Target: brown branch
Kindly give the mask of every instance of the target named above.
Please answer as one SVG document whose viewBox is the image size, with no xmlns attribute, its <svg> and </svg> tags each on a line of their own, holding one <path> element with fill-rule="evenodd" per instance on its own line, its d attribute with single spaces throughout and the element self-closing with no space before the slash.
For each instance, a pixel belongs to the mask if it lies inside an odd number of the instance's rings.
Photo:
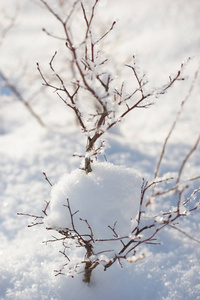
<svg viewBox="0 0 200 300">
<path fill-rule="evenodd" d="M 63 38 L 55 35 L 49 32 L 44 28 L 41 30 L 44 32 L 49 36 L 59 40 L 66 41 L 66 38 Z"/>
<path fill-rule="evenodd" d="M 39 216 L 31 214 L 23 213 L 17 213 L 17 215 L 20 215 L 32 217 L 36 219 L 44 219 L 44 217 L 43 216 Z"/>
<path fill-rule="evenodd" d="M 190 239 L 198 243 L 200 243 L 200 240 L 197 239 L 193 237 L 184 231 L 179 228 L 177 228 L 177 227 L 173 225 L 169 225 L 170 227 L 178 231 L 183 234 Z"/>
<path fill-rule="evenodd" d="M 187 197 L 189 198 L 183 203 L 184 207 L 188 202 L 190 202 L 195 195 L 200 191 L 200 188 L 196 189 L 195 189 L 190 196 L 191 197 Z"/>
<path fill-rule="evenodd" d="M 123 244 L 121 245 L 125 246 L 125 243 L 123 241 L 124 237 L 123 239 L 121 238 L 120 238 L 115 229 L 115 227 L 117 223 L 117 221 L 115 222 L 113 227 L 109 226 L 107 227 L 111 229 L 113 233 L 115 238 L 119 239 L 119 241 Z"/>
<path fill-rule="evenodd" d="M 95 42 L 94 41 L 94 45 L 96 45 L 98 43 L 108 35 L 113 29 L 116 23 L 116 21 L 114 21 L 111 26 L 110 29 L 106 30 L 108 31 L 106 32 Z"/>
<path fill-rule="evenodd" d="M 57 50 L 52 57 L 49 64 L 51 69 L 59 81 L 60 81 L 62 88 L 55 86 L 49 83 L 44 76 L 40 68 L 39 63 L 37 63 L 37 68 L 45 84 L 45 86 L 52 88 L 57 92 L 57 94 L 60 98 L 66 105 L 72 109 L 73 109 L 82 128 L 85 133 L 86 131 L 86 127 L 82 119 L 81 114 L 78 108 L 75 104 L 74 98 L 77 94 L 80 87 L 81 86 L 77 86 L 77 87 L 73 94 L 71 95 L 65 86 L 64 82 L 60 75 L 59 74 L 55 72 L 55 70 L 53 66 L 53 62 L 57 53 Z M 65 92 L 65 93 L 70 100 L 71 102 L 71 104 L 68 103 L 57 91 Z"/>
<path fill-rule="evenodd" d="M 51 13 L 51 14 L 55 16 L 57 20 L 58 19 L 62 24 L 63 22 L 63 21 L 61 17 L 57 14 L 55 12 L 47 3 L 46 1 L 42 0 L 40 0 L 46 7 Z"/>
<path fill-rule="evenodd" d="M 87 29 L 89 26 L 89 24 L 86 13 L 85 8 L 82 2 L 81 1 L 81 6 L 83 13 L 84 19 L 86 23 Z"/>
<path fill-rule="evenodd" d="M 44 219 L 44 217 L 43 216 L 39 216 L 25 213 L 17 213 L 17 215 L 19 215 L 31 217 L 35 219 L 34 221 L 38 220 L 39 219 Z M 32 227 L 37 225 L 41 225 L 45 223 L 43 222 L 33 222 L 26 227 Z"/>
<path fill-rule="evenodd" d="M 85 8 L 84 11 L 84 17 L 86 21 L 87 27 L 85 38 L 85 40 L 87 39 L 89 31 L 90 31 L 90 28 L 94 17 L 95 9 L 99 0 L 96 0 L 92 8 L 91 15 L 89 20 L 88 22 L 85 12 Z M 81 2 L 81 4 L 83 10 L 83 5 Z"/>
<path fill-rule="evenodd" d="M 67 238 L 66 237 L 58 238 L 54 236 L 51 237 L 54 239 L 50 240 L 51 239 L 41 242 L 47 244 L 48 243 L 52 243 L 58 241 L 63 241 Z"/>
<path fill-rule="evenodd" d="M 182 175 L 183 170 L 185 166 L 185 165 L 190 157 L 197 148 L 198 145 L 200 141 L 200 133 L 194 145 L 187 155 L 183 161 L 179 170 L 178 177 L 176 182 L 179 183 L 181 175 Z"/>
<path fill-rule="evenodd" d="M 194 77 L 191 84 L 188 92 L 184 99 L 182 101 L 180 105 L 180 107 L 178 111 L 170 129 L 165 139 L 162 149 L 156 169 L 154 174 L 154 178 L 155 178 L 159 175 L 158 174 L 163 157 L 166 149 L 166 146 L 171 135 L 174 130 L 177 123 L 179 119 L 182 112 L 183 108 L 185 104 L 188 100 L 193 90 L 196 80 L 197 79 L 200 68 L 200 63 L 198 68 L 194 75 Z"/>
<path fill-rule="evenodd" d="M 65 25 L 69 22 L 69 21 L 72 16 L 72 15 L 74 12 L 77 5 L 80 1 L 81 0 L 78 0 L 74 2 L 72 6 L 71 11 L 70 11 L 68 16 L 67 17 L 65 23 L 64 21 Z"/>
<path fill-rule="evenodd" d="M 135 56 L 133 56 L 133 66 L 125 64 L 125 66 L 126 66 L 132 69 L 133 73 L 134 73 L 134 77 L 135 77 L 138 83 L 140 92 L 141 92 L 142 96 L 143 99 L 144 97 L 143 86 L 143 82 L 144 74 L 143 76 L 140 80 L 136 70 L 135 65 Z"/>
<path fill-rule="evenodd" d="M 50 202 L 51 201 L 44 201 L 46 202 L 46 206 L 43 211 L 42 209 L 42 211 L 46 217 L 47 215 L 47 210 L 49 206 Z"/>
<path fill-rule="evenodd" d="M 94 235 L 91 227 L 90 224 L 89 224 L 87 219 L 84 219 L 80 218 L 81 221 L 85 222 L 90 232 L 91 241 L 94 241 Z"/>
<path fill-rule="evenodd" d="M 29 103 L 24 99 L 22 95 L 19 91 L 16 86 L 11 83 L 4 73 L 0 70 L 0 76 L 5 82 L 6 86 L 10 87 L 9 88 L 19 101 L 23 103 L 30 113 L 37 121 L 42 127 L 46 127 L 46 126 L 42 120 L 39 116 L 33 109 Z"/>
<path fill-rule="evenodd" d="M 43 176 L 44 174 L 45 179 L 49 184 L 51 187 L 52 185 L 47 176 L 45 172 L 43 172 Z"/>
</svg>

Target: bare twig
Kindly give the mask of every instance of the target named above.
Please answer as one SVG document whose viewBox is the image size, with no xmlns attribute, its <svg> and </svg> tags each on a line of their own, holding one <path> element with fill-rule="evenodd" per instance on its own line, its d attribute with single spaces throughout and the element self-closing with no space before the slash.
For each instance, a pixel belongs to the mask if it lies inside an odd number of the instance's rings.
<svg viewBox="0 0 200 300">
<path fill-rule="evenodd" d="M 170 227 L 178 231 L 190 239 L 198 243 L 200 243 L 200 240 L 197 239 L 193 237 L 184 231 L 177 227 L 173 225 L 169 225 Z"/>
<path fill-rule="evenodd" d="M 18 90 L 16 86 L 11 83 L 4 73 L 0 70 L 0 77 L 4 80 L 7 87 L 9 87 L 9 88 L 19 101 L 22 102 L 31 114 L 37 121 L 42 127 L 46 127 L 46 126 L 42 120 L 39 116 L 33 109 L 29 103 L 24 99 L 22 95 Z"/>
<path fill-rule="evenodd" d="M 145 91 L 147 82 L 144 74 L 140 75 L 133 55 L 133 64 L 126 65 L 131 71 L 134 83 L 132 91 L 127 94 L 123 81 L 118 88 L 112 88 L 114 76 L 105 71 L 107 58 L 100 59 L 97 44 L 105 38 L 114 27 L 115 23 L 95 41 L 93 33 L 93 24 L 95 13 L 99 0 L 94 0 L 89 9 L 86 9 L 86 4 L 82 1 L 75 1 L 65 19 L 61 18 L 49 5 L 46 1 L 40 0 L 61 25 L 65 36 L 60 39 L 65 41 L 66 49 L 71 55 L 70 67 L 73 75 L 71 82 L 66 82 L 65 77 L 54 68 L 57 51 L 52 56 L 49 63 L 50 72 L 54 74 L 56 84 L 45 76 L 37 62 L 37 67 L 43 81 L 43 85 L 53 90 L 58 96 L 74 113 L 78 119 L 82 130 L 87 137 L 87 143 L 84 155 L 78 155 L 86 160 L 84 169 L 86 173 L 92 172 L 92 161 L 101 151 L 104 144 L 99 140 L 107 131 L 133 110 L 137 108 L 148 108 L 153 102 L 147 103 L 146 99 L 164 94 L 169 89 L 179 80 L 183 80 L 182 76 L 183 64 L 174 76 L 169 78 L 169 82 L 159 89 L 152 91 Z M 111 231 L 109 236 L 95 236 L 96 231 L 90 224 L 90 219 L 78 218 L 78 210 L 73 212 L 68 197 L 66 207 L 68 212 L 66 216 L 68 223 L 67 228 L 45 228 L 49 230 L 55 230 L 63 237 L 59 238 L 54 237 L 47 242 L 61 241 L 65 251 L 59 251 L 66 259 L 66 264 L 56 271 L 56 275 L 65 274 L 64 268 L 68 266 L 70 277 L 74 274 L 80 266 L 84 266 L 84 281 L 89 283 L 94 269 L 98 266 L 103 265 L 105 271 L 117 261 L 122 268 L 123 261 L 136 262 L 144 258 L 144 254 L 136 256 L 138 249 L 143 245 L 159 245 L 157 238 L 160 231 L 169 226 L 178 230 L 176 226 L 178 220 L 199 207 L 200 203 L 193 203 L 192 201 L 200 190 L 196 189 L 188 198 L 184 199 L 185 192 L 191 182 L 199 178 L 199 176 L 191 178 L 186 182 L 179 183 L 179 180 L 168 188 L 164 188 L 164 183 L 174 178 L 157 178 L 167 143 L 177 123 L 185 103 L 191 94 L 198 74 L 197 70 L 187 96 L 182 102 L 179 110 L 165 141 L 152 183 L 144 180 L 141 189 L 140 201 L 138 209 L 137 219 L 132 221 L 137 222 L 135 228 L 120 236 L 116 227 L 117 222 L 112 226 L 105 224 Z M 152 198 L 156 200 L 160 197 L 175 195 L 173 205 L 169 210 L 149 213 L 148 208 Z M 75 40 L 76 35 L 70 25 L 69 21 L 73 16 L 76 6 L 80 8 L 80 12 L 85 25 L 83 36 L 80 36 L 81 44 Z M 84 249 L 85 257 L 78 261 L 73 268 L 69 267 L 72 262 L 69 254 L 73 246 Z M 179 179 L 186 162 L 196 149 L 199 142 L 199 138 L 185 159 L 179 171 Z M 89 110 L 84 101 L 89 98 L 94 104 L 93 110 Z M 26 214 L 22 214 L 36 219 L 32 226 L 41 223 L 36 221 L 42 217 Z M 50 202 L 46 200 L 46 206 L 43 212 L 46 217 Z M 81 221 L 87 226 L 81 226 L 81 231 L 77 223 Z M 155 192 L 154 187 L 158 185 L 163 188 Z M 52 186 L 45 173 L 43 173 L 48 183 Z M 49 35 L 56 37 L 48 32 L 44 30 Z M 153 191 L 149 200 L 150 191 Z M 99 250 L 98 245 L 102 245 Z"/>
<path fill-rule="evenodd" d="M 162 150 L 160 155 L 156 169 L 154 174 L 154 178 L 155 178 L 159 175 L 158 174 L 163 157 L 166 149 L 166 146 L 171 135 L 174 130 L 177 123 L 179 119 L 182 112 L 183 108 L 185 104 L 188 100 L 191 95 L 192 92 L 194 88 L 196 80 L 198 76 L 200 68 L 200 63 L 199 66 L 195 73 L 191 84 L 189 90 L 187 94 L 183 100 L 180 105 L 180 107 L 178 111 L 171 127 L 167 135 L 163 144 Z"/>
<path fill-rule="evenodd" d="M 43 216 L 39 216 L 31 214 L 23 213 L 17 213 L 17 215 L 20 215 L 32 217 L 36 219 L 43 219 L 44 217 Z"/>
<path fill-rule="evenodd" d="M 183 161 L 179 170 L 178 177 L 176 182 L 179 183 L 180 179 L 181 176 L 186 163 L 190 157 L 197 148 L 198 145 L 200 141 L 200 133 L 194 145 L 187 155 Z"/>
<path fill-rule="evenodd" d="M 43 172 L 43 176 L 44 174 L 45 179 L 49 184 L 51 187 L 52 185 L 47 176 L 45 172 Z"/>
<path fill-rule="evenodd" d="M 108 103 L 113 102 L 111 95 L 113 95 L 110 84 L 113 80 L 109 73 L 106 80 L 101 78 L 103 74 L 105 78 L 104 70 L 102 73 L 95 67 L 104 65 L 107 61 L 107 59 L 103 59 L 101 63 L 95 63 L 98 57 L 98 53 L 95 49 L 95 46 L 109 34 L 113 29 L 116 22 L 113 22 L 109 30 L 102 34 L 100 38 L 95 41 L 93 40 L 92 23 L 94 19 L 95 11 L 99 0 L 96 0 L 89 11 L 86 10 L 85 5 L 82 1 L 80 2 L 83 18 L 85 21 L 86 27 L 86 31 L 83 37 L 83 41 L 79 46 L 75 46 L 76 43 L 72 40 L 73 36 L 73 32 L 71 32 L 70 26 L 67 26 L 68 18 L 64 20 L 52 9 L 46 1 L 42 0 L 41 1 L 49 11 L 59 22 L 61 24 L 65 34 L 66 46 L 72 54 L 72 61 L 73 69 L 76 68 L 77 74 L 81 79 L 76 79 L 75 84 L 78 86 L 73 95 L 67 89 L 61 75 L 56 72 L 53 66 L 53 62 L 57 53 L 52 56 L 50 63 L 50 68 L 58 80 L 60 84 L 59 86 L 53 85 L 47 81 L 41 71 L 39 64 L 37 64 L 39 72 L 46 86 L 53 88 L 64 103 L 73 110 L 78 119 L 83 131 L 88 133 L 88 138 L 86 147 L 85 164 L 85 169 L 86 173 L 90 173 L 92 170 L 90 157 L 95 151 L 95 143 L 101 138 L 103 134 L 111 128 L 135 108 L 146 108 L 153 104 L 151 103 L 144 103 L 146 99 L 152 96 L 162 94 L 169 88 L 179 79 L 183 65 L 174 78 L 170 78 L 170 81 L 162 90 L 155 93 L 155 91 L 145 93 L 143 89 L 146 83 L 144 74 L 141 78 L 136 70 L 135 61 L 135 56 L 133 56 L 133 65 L 125 65 L 132 69 L 134 77 L 138 86 L 128 95 L 123 96 L 123 83 L 121 87 L 121 92 L 117 92 L 115 88 L 115 93 L 113 97 L 115 102 L 117 96 L 119 96 L 119 100 L 118 105 L 125 104 L 125 109 L 117 118 L 114 111 L 108 109 Z M 83 88 L 92 99 L 98 103 L 99 107 L 96 114 L 92 114 L 92 120 L 95 126 L 91 129 L 87 122 L 82 117 L 85 113 L 80 109 L 78 104 L 74 99 Z M 95 86 L 94 81 L 103 88 L 103 97 L 97 90 Z M 141 94 L 141 97 L 132 104 L 127 103 L 136 95 Z M 76 1 L 69 15 L 71 17 L 78 2 Z M 67 99 L 65 99 L 60 93 L 66 93 Z M 82 58 L 80 55 L 80 48 L 83 52 Z M 90 51 L 88 50 L 90 46 Z"/>
<path fill-rule="evenodd" d="M 27 226 L 28 227 L 32 227 L 37 225 L 41 225 L 45 223 L 43 221 L 41 222 L 36 221 L 39 219 L 44 219 L 44 218 L 43 216 L 39 216 L 25 213 L 17 213 L 17 215 L 27 216 L 30 217 L 34 218 L 34 222 L 30 222 L 32 223 Z"/>
</svg>

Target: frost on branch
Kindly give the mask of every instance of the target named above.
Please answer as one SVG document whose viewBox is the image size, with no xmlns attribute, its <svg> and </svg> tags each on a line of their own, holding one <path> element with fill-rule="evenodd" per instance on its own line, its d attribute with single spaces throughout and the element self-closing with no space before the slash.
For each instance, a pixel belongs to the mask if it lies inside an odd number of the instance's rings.
<svg viewBox="0 0 200 300">
<path fill-rule="evenodd" d="M 84 168 L 86 173 L 92 172 L 92 156 L 96 156 L 100 151 L 101 138 L 107 131 L 123 119 L 135 109 L 147 108 L 153 104 L 153 98 L 163 94 L 177 81 L 182 79 L 182 74 L 183 64 L 173 77 L 169 77 L 169 81 L 161 87 L 151 90 L 148 84 L 145 74 L 140 74 L 136 65 L 136 60 L 134 55 L 130 60 L 130 64 L 126 64 L 127 72 L 131 70 L 129 79 L 130 81 L 131 91 L 126 90 L 126 86 L 123 80 L 116 80 L 116 75 L 112 73 L 113 68 L 112 59 L 105 56 L 103 50 L 104 41 L 108 41 L 109 35 L 115 28 L 115 21 L 102 33 L 97 30 L 98 26 L 95 27 L 96 15 L 96 10 L 100 0 L 92 1 L 75 1 L 69 11 L 65 18 L 61 18 L 49 5 L 46 1 L 40 0 L 61 26 L 62 31 L 58 35 L 49 33 L 45 28 L 44 30 L 49 36 L 62 40 L 66 48 L 66 52 L 70 58 L 66 67 L 71 74 L 71 78 L 66 81 L 66 75 L 62 74 L 57 70 L 56 65 L 60 60 L 57 50 L 50 60 L 49 66 L 51 72 L 54 76 L 54 80 L 45 76 L 41 68 L 39 63 L 36 64 L 43 81 L 43 85 L 53 90 L 64 103 L 69 108 L 73 111 L 81 127 L 82 132 L 86 135 L 87 140 L 85 154 L 85 163 Z M 77 19 L 80 20 L 79 36 L 77 38 L 77 30 L 74 30 L 74 24 L 77 24 Z"/>
<path fill-rule="evenodd" d="M 83 280 L 88 283 L 91 281 L 92 271 L 100 267 L 106 270 L 117 262 L 123 268 L 123 262 L 133 263 L 145 258 L 145 252 L 142 251 L 144 245 L 159 245 L 158 232 L 166 227 L 169 227 L 181 231 L 177 226 L 179 220 L 199 208 L 199 201 L 194 198 L 199 196 L 200 188 L 193 191 L 186 199 L 184 195 L 188 188 L 188 183 L 177 184 L 171 175 L 156 179 L 149 183 L 143 179 L 139 173 L 134 170 L 120 166 L 116 166 L 108 163 L 95 163 L 93 167 L 93 172 L 87 174 L 82 170 L 75 170 L 70 174 L 64 175 L 57 184 L 52 187 L 50 199 L 44 211 L 44 217 L 40 216 L 30 216 L 36 219 L 30 226 L 38 225 L 43 223 L 47 230 L 58 232 L 59 236 L 45 242 L 61 242 L 63 250 L 59 252 L 64 255 L 66 262 L 61 269 L 56 270 L 56 275 L 63 274 L 74 277 L 77 274 L 83 274 Z M 159 209 L 163 202 L 157 201 L 162 199 L 163 195 L 169 197 L 167 210 Z M 194 240 L 195 239 L 182 231 L 183 234 Z M 150 193 L 155 185 L 154 194 Z M 149 206 L 149 197 L 151 200 Z"/>
<path fill-rule="evenodd" d="M 38 62 L 37 67 L 45 86 L 52 89 L 68 108 L 74 113 L 87 140 L 84 154 L 79 155 L 84 158 L 84 167 L 74 171 L 70 174 L 65 175 L 53 186 L 44 172 L 45 178 L 52 188 L 50 199 L 46 204 L 42 216 L 27 215 L 35 219 L 30 226 L 44 224 L 47 230 L 59 232 L 59 236 L 45 242 L 61 242 L 63 248 L 62 252 L 67 262 L 55 274 L 66 274 L 72 277 L 76 274 L 83 273 L 83 280 L 88 283 L 91 281 L 92 272 L 101 266 L 105 271 L 117 262 L 123 268 L 123 262 L 133 263 L 145 258 L 142 245 L 159 244 L 158 233 L 166 227 L 176 229 L 195 241 L 195 239 L 179 229 L 177 225 L 179 220 L 198 209 L 200 187 L 191 192 L 190 183 L 200 179 L 199 175 L 181 182 L 181 176 L 186 163 L 199 144 L 200 137 L 198 137 L 193 147 L 183 161 L 177 174 L 167 174 L 159 178 L 160 168 L 169 138 L 175 127 L 184 104 L 190 96 L 191 87 L 187 98 L 181 103 L 181 107 L 165 140 L 155 172 L 149 180 L 134 170 L 106 163 L 99 163 L 94 159 L 102 150 L 104 143 L 101 139 L 106 132 L 134 110 L 147 108 L 153 104 L 153 99 L 157 98 L 163 94 L 179 80 L 183 80 L 182 76 L 183 64 L 173 77 L 169 77 L 169 81 L 160 88 L 151 90 L 145 74 L 141 75 L 137 68 L 135 56 L 132 56 L 131 62 L 125 66 L 130 73 L 131 91 L 127 91 L 124 80 L 115 82 L 115 77 L 110 70 L 109 58 L 103 56 L 102 48 L 104 41 L 114 29 L 115 22 L 103 33 L 96 37 L 94 33 L 94 19 L 99 0 L 90 2 L 84 1 L 75 1 L 72 6 L 67 12 L 66 18 L 61 18 L 44 0 L 40 0 L 61 26 L 62 30 L 60 35 L 50 34 L 45 28 L 44 31 L 50 36 L 62 40 L 70 57 L 67 67 L 71 76 L 69 80 L 57 70 L 56 63 L 59 59 L 59 53 L 55 52 L 50 60 L 49 66 L 55 80 L 46 77 Z M 83 20 L 83 24 L 80 37 L 73 31 L 74 21 Z M 195 74 L 193 84 L 198 74 L 199 70 Z M 165 197 L 165 205 L 162 209 L 163 199 Z"/>
<path fill-rule="evenodd" d="M 77 246 L 86 249 L 85 257 L 92 265 L 97 263 L 100 264 L 102 259 L 102 254 L 104 254 L 104 260 L 108 261 L 114 257 L 116 253 L 120 251 L 122 243 L 122 239 L 126 240 L 129 239 L 128 234 L 131 229 L 131 224 L 130 220 L 137 215 L 138 201 L 138 196 L 140 193 L 141 177 L 136 171 L 122 167 L 115 166 L 108 163 L 95 163 L 93 172 L 87 175 L 81 170 L 76 170 L 69 174 L 64 176 L 52 189 L 48 216 L 44 218 L 45 225 L 48 229 L 55 230 L 66 236 L 65 245 L 67 249 L 68 240 L 73 239 Z"/>
</svg>

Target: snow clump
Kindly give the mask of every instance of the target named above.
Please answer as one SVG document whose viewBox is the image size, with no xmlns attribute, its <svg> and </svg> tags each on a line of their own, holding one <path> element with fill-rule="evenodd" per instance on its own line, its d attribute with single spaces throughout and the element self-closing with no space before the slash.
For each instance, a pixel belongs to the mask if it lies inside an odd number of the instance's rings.
<svg viewBox="0 0 200 300">
<path fill-rule="evenodd" d="M 95 162 L 92 166 L 93 171 L 87 175 L 82 169 L 77 169 L 68 174 L 64 175 L 53 187 L 51 193 L 48 215 L 45 219 L 45 224 L 47 228 L 51 228 L 56 230 L 72 228 L 72 224 L 70 214 L 67 205 L 67 198 L 69 201 L 72 214 L 75 213 L 73 217 L 76 230 L 81 234 L 89 234 L 88 225 L 82 220 L 86 220 L 92 229 L 94 237 L 99 239 L 104 238 L 113 238 L 113 232 L 108 226 L 114 227 L 119 236 L 123 236 L 129 234 L 131 230 L 131 220 L 137 217 L 140 200 L 142 177 L 138 171 L 122 166 L 118 166 L 105 162 L 103 163 Z"/>
</svg>

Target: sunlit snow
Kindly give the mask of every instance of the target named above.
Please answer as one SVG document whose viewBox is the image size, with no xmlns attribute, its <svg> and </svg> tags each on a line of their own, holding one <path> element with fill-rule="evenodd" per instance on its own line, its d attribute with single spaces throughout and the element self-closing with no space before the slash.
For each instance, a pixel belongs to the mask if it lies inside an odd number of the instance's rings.
<svg viewBox="0 0 200 300">
<path fill-rule="evenodd" d="M 50 300 L 87 300 L 133 299 L 142 300 L 200 300 L 200 252 L 199 243 L 200 235 L 199 210 L 195 211 L 183 219 L 177 226 L 189 236 L 169 227 L 158 234 L 159 245 L 144 245 L 138 252 L 135 258 L 123 263 L 123 267 L 117 263 L 105 271 L 101 268 L 94 269 L 90 286 L 82 281 L 82 274 L 78 274 L 72 279 L 74 265 L 84 259 L 84 252 L 72 244 L 68 275 L 55 276 L 64 266 L 66 259 L 62 253 L 62 242 L 49 242 L 53 236 L 60 237 L 56 231 L 44 228 L 59 229 L 71 226 L 70 216 L 66 205 L 68 200 L 75 215 L 77 227 L 80 231 L 87 232 L 89 227 L 80 218 L 87 220 L 94 232 L 95 238 L 110 237 L 112 233 L 108 226 L 116 225 L 119 235 L 131 234 L 132 224 L 137 217 L 143 178 L 152 180 L 156 165 L 165 139 L 182 101 L 186 96 L 191 86 L 194 75 L 199 66 L 200 26 L 200 1 L 158 0 L 123 0 L 102 1 L 95 19 L 101 31 L 107 30 L 116 19 L 116 28 L 105 41 L 103 54 L 108 55 L 111 71 L 117 83 L 123 81 L 127 88 L 131 90 L 133 83 L 131 70 L 127 70 L 124 65 L 131 63 L 132 57 L 136 55 L 139 73 L 145 71 L 151 89 L 161 86 L 180 68 L 181 63 L 191 57 L 183 72 L 184 80 L 178 81 L 170 91 L 155 101 L 153 107 L 135 110 L 105 135 L 105 146 L 98 162 L 94 161 L 92 174 L 86 174 L 80 169 L 82 165 L 80 155 L 85 153 L 86 135 L 81 132 L 76 119 L 53 91 L 44 88 L 36 67 L 38 61 L 45 74 L 52 78 L 49 68 L 49 62 L 56 50 L 63 60 L 56 61 L 56 67 L 63 72 L 69 81 L 68 66 L 64 66 L 69 59 L 61 40 L 52 39 L 43 32 L 42 27 L 61 36 L 60 28 L 56 22 L 37 0 L 9 0 L 0 2 L 1 15 L 0 30 L 0 68 L 30 104 L 46 125 L 46 128 L 41 127 L 22 102 L 12 95 L 5 95 L 7 88 L 0 83 L 0 204 L 0 300 L 7 300 Z M 200 78 L 199 73 L 196 82 L 166 149 L 159 177 L 167 173 L 174 176 L 177 172 L 182 162 L 194 144 L 199 133 L 200 124 L 199 120 L 200 106 L 199 94 Z M 183 180 L 199 176 L 200 159 L 198 146 L 186 165 L 182 176 Z M 43 216 L 42 210 L 50 200 L 47 215 L 44 220 L 45 224 L 27 228 L 35 218 L 16 215 L 22 213 Z M 48 1 L 57 12 L 64 15 L 63 9 L 68 1 Z M 185 192 L 185 197 L 199 187 L 199 180 L 191 182 L 191 190 Z M 156 206 L 162 211 L 168 208 L 168 197 Z M 10 20 L 15 22 L 5 35 L 5 29 Z M 158 214 L 155 219 L 158 224 L 162 222 L 162 214 Z M 199 201 L 199 194 L 194 194 L 192 201 Z M 43 172 L 47 174 L 52 186 L 46 181 Z M 105 252 L 101 257 L 106 261 L 109 255 Z M 148 224 L 148 219 L 141 224 Z"/>
</svg>

